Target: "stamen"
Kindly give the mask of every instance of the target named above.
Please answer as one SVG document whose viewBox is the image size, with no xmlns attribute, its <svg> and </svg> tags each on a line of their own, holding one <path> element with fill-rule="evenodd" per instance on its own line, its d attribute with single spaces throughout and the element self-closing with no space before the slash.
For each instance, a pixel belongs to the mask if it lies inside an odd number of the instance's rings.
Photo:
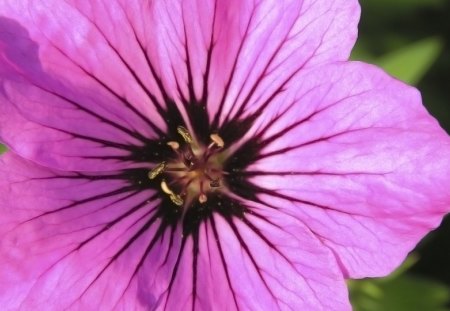
<svg viewBox="0 0 450 311">
<path fill-rule="evenodd" d="M 166 167 L 166 163 L 167 162 L 163 161 L 151 170 L 148 174 L 149 179 L 152 180 L 162 173 L 165 169 Z"/>
<path fill-rule="evenodd" d="M 184 201 L 180 195 L 176 194 L 171 190 L 166 182 L 166 181 L 163 180 L 161 183 L 161 189 L 162 189 L 164 193 L 168 194 L 172 202 L 178 206 L 182 206 L 184 203 Z"/>
<path fill-rule="evenodd" d="M 186 201 L 191 202 L 195 197 L 201 205 L 208 201 L 208 192 L 217 190 L 221 186 L 221 177 L 224 173 L 220 167 L 220 155 L 221 149 L 225 146 L 225 142 L 219 134 L 210 134 L 210 144 L 206 147 L 196 143 L 188 129 L 182 126 L 178 126 L 177 131 L 184 141 L 177 141 L 173 140 L 165 142 L 177 155 L 176 159 L 165 161 L 159 164 L 148 173 L 149 178 L 153 180 L 161 174 L 170 174 L 170 184 L 163 178 L 160 185 L 163 191 L 176 206 L 183 206 Z M 179 193 L 176 193 L 170 188 L 174 185 Z"/>
<path fill-rule="evenodd" d="M 192 144 L 193 140 L 191 135 L 188 130 L 184 127 L 182 126 L 178 126 L 177 128 L 177 132 L 181 135 L 185 142 L 189 144 Z"/>
<path fill-rule="evenodd" d="M 171 147 L 174 151 L 177 151 L 178 150 L 180 146 L 178 142 L 174 141 L 171 141 L 167 142 L 167 145 Z"/>
<path fill-rule="evenodd" d="M 161 189 L 162 189 L 164 193 L 171 195 L 175 194 L 173 192 L 168 186 L 166 182 L 166 181 L 163 180 L 161 183 Z"/>
<path fill-rule="evenodd" d="M 217 134 L 212 134 L 211 133 L 210 138 L 219 148 L 223 148 L 225 144 L 222 138 Z"/>
<path fill-rule="evenodd" d="M 170 196 L 169 194 L 169 197 L 173 203 L 177 205 L 178 206 L 182 206 L 184 204 L 184 200 L 182 199 L 180 195 L 175 194 L 171 194 Z"/>
<path fill-rule="evenodd" d="M 207 202 L 207 197 L 206 195 L 202 193 L 203 194 L 200 194 L 199 198 L 199 202 L 202 204 L 206 202 Z"/>
<path fill-rule="evenodd" d="M 200 188 L 200 194 L 204 194 L 204 184 L 203 180 L 200 180 L 199 184 Z"/>
</svg>

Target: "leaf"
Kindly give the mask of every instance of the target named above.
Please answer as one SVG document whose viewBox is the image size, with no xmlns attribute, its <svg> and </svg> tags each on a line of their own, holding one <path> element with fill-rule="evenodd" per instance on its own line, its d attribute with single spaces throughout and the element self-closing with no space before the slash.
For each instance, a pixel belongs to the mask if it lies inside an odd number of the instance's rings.
<svg viewBox="0 0 450 311">
<path fill-rule="evenodd" d="M 386 11 L 386 7 L 390 9 L 390 11 L 401 8 L 403 10 L 411 10 L 419 8 L 428 7 L 437 7 L 445 5 L 445 0 L 398 0 L 394 1 L 390 0 L 365 0 L 363 5 L 378 8 L 380 8 Z"/>
<path fill-rule="evenodd" d="M 390 74 L 407 83 L 415 85 L 420 81 L 437 59 L 443 48 L 443 43 L 441 39 L 436 37 L 432 37 L 414 43 L 393 52 L 389 53 L 374 61 L 379 66 L 386 70 Z"/>
<path fill-rule="evenodd" d="M 350 60 L 361 61 L 367 62 L 368 63 L 372 63 L 374 62 L 373 57 L 370 52 L 370 50 L 365 44 L 361 43 L 360 39 L 356 44 L 351 53 Z"/>
<path fill-rule="evenodd" d="M 415 258 L 408 260 L 396 271 L 388 277 L 376 279 L 366 279 L 349 281 L 350 296 L 354 311 L 426 311 L 450 311 L 446 306 L 450 301 L 450 288 L 444 285 L 434 281 L 414 276 L 404 273 L 411 265 L 415 263 Z"/>
<path fill-rule="evenodd" d="M 385 282 L 374 280 L 364 280 L 352 291 L 351 296 L 354 311 L 376 311 L 380 310 L 387 311 L 449 311 L 445 306 L 450 300 L 450 291 L 445 285 L 425 279 L 407 275 Z"/>
</svg>

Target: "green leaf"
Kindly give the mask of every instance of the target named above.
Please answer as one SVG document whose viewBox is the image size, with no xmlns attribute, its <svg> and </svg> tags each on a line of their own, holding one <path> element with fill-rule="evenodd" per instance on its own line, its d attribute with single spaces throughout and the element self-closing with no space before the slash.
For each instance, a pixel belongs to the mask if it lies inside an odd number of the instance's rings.
<svg viewBox="0 0 450 311">
<path fill-rule="evenodd" d="M 442 51 L 443 47 L 443 43 L 440 38 L 432 37 L 414 43 L 393 52 L 389 53 L 374 61 L 378 65 L 386 70 L 387 72 L 401 80 L 413 85 L 416 85 L 423 77 L 437 59 Z"/>
<path fill-rule="evenodd" d="M 6 148 L 4 145 L 0 144 L 0 154 L 4 153 L 7 149 Z"/>
<path fill-rule="evenodd" d="M 351 53 L 350 60 L 357 61 L 363 61 L 369 63 L 373 63 L 374 58 L 370 51 L 370 49 L 367 45 L 362 38 L 360 40 L 359 38 Z"/>
<path fill-rule="evenodd" d="M 396 1 L 388 0 L 365 0 L 361 3 L 366 7 L 380 8 L 386 11 L 386 8 L 389 8 L 390 11 L 397 10 L 400 8 L 403 10 L 413 10 L 418 8 L 429 7 L 439 7 L 445 4 L 445 0 L 394 0 Z"/>
<path fill-rule="evenodd" d="M 408 260 L 395 272 L 386 278 L 373 279 L 353 280 L 348 282 L 351 300 L 354 311 L 426 311 L 450 311 L 446 306 L 450 301 L 450 288 L 437 282 L 403 273 L 416 262 L 414 258 L 412 260 Z"/>
<path fill-rule="evenodd" d="M 425 279 L 407 275 L 384 282 L 377 280 L 365 280 L 356 286 L 354 284 L 351 294 L 351 298 L 354 311 L 376 311 L 380 310 L 387 311 L 449 311 L 445 306 L 450 300 L 450 291 L 445 285 Z"/>
</svg>

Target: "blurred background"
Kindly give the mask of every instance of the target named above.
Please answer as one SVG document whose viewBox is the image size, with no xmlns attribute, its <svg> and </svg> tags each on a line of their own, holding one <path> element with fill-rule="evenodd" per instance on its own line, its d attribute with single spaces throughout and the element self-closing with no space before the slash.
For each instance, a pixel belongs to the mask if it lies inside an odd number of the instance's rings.
<svg viewBox="0 0 450 311">
<path fill-rule="evenodd" d="M 352 59 L 365 61 L 379 65 L 391 74 L 408 83 L 416 86 L 421 90 L 425 106 L 447 132 L 450 133 L 450 0 L 361 0 L 362 14 L 359 30 L 359 39 L 352 55 Z M 440 227 L 424 239 L 400 268 L 387 278 L 349 281 L 351 297 L 355 311 L 450 311 L 450 217 L 446 217 Z"/>
<path fill-rule="evenodd" d="M 424 103 L 431 114 L 437 118 L 444 129 L 450 133 L 450 0 L 360 0 L 362 8 L 359 38 L 351 59 L 361 60 L 379 65 L 391 74 L 408 83 L 417 86 L 422 92 Z M 426 237 L 398 270 L 387 278 L 349 281 L 350 294 L 355 311 L 450 311 L 450 217 L 447 217 L 439 228 Z M 0 145 L 0 153 L 6 149 Z"/>
</svg>

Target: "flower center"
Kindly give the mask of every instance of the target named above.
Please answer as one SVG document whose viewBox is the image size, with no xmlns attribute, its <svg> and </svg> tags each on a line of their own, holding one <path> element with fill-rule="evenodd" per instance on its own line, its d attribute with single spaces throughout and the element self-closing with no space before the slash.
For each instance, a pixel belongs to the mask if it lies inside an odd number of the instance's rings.
<svg viewBox="0 0 450 311">
<path fill-rule="evenodd" d="M 222 138 L 217 134 L 210 134 L 211 143 L 206 147 L 197 143 L 186 128 L 180 126 L 176 129 L 182 139 L 181 143 L 177 141 L 169 141 L 166 147 L 172 149 L 175 155 L 173 159 L 159 163 L 148 173 L 148 177 L 152 180 L 162 175 L 161 184 L 161 189 L 171 200 L 175 205 L 180 206 L 189 205 L 193 200 L 197 200 L 203 204 L 208 200 L 208 194 L 221 188 L 224 173 L 222 169 L 222 164 L 224 161 L 224 156 L 223 152 L 224 142 Z"/>
</svg>

